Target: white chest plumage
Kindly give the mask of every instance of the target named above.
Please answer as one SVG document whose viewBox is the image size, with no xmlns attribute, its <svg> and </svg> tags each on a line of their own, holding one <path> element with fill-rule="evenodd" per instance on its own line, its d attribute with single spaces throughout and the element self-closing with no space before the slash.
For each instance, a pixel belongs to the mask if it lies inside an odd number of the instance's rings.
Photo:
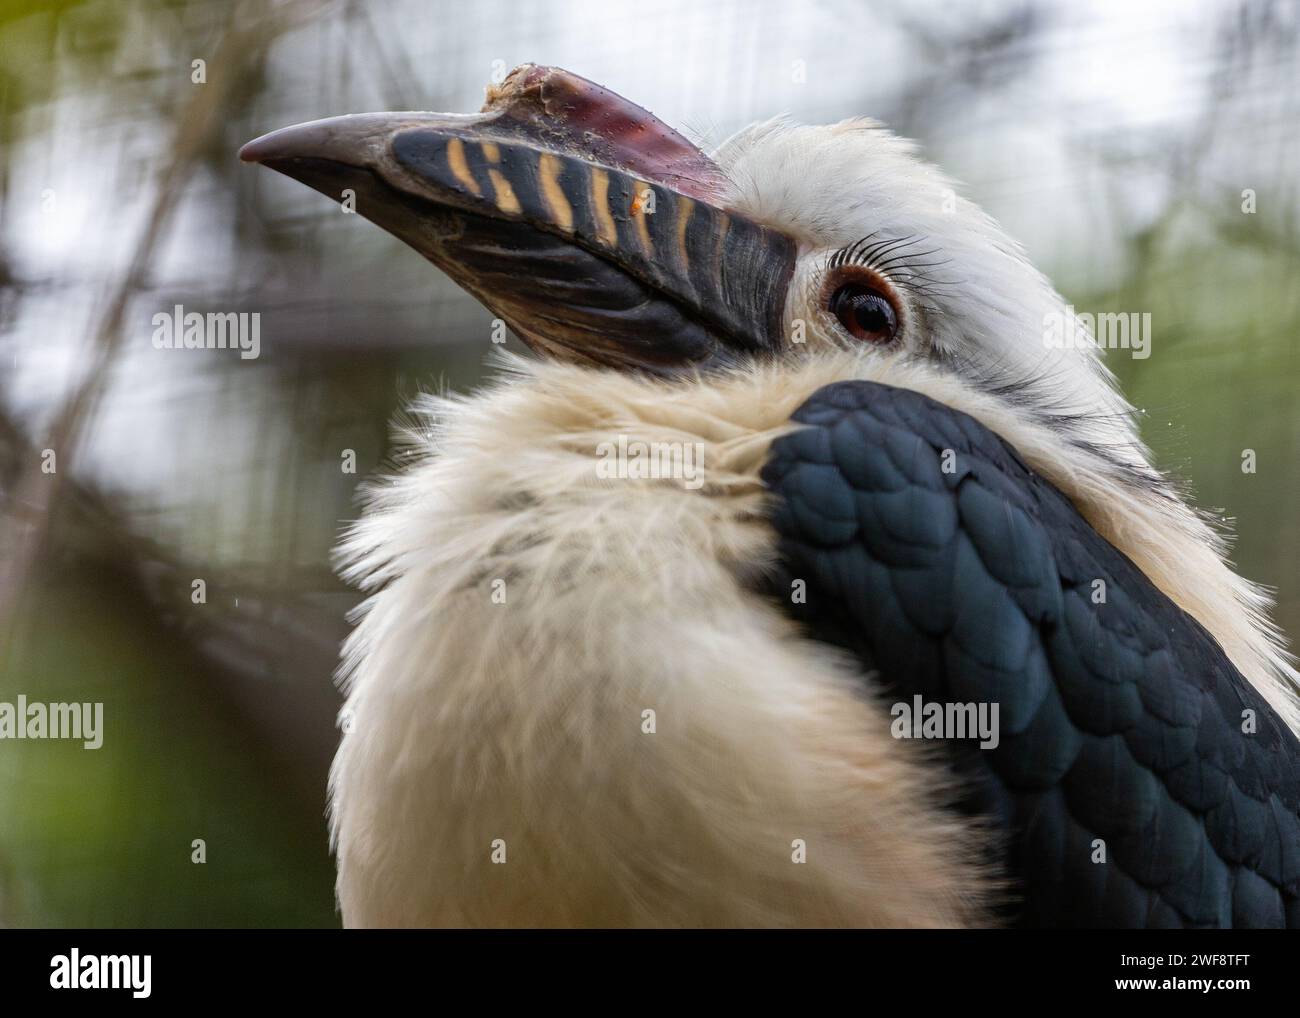
<svg viewBox="0 0 1300 1018">
<path fill-rule="evenodd" d="M 980 922 L 991 892 L 976 837 L 937 807 L 947 791 L 921 744 L 889 738 L 886 710 L 840 656 L 801 638 L 773 607 L 748 591 L 774 552 L 757 475 L 769 444 L 805 397 L 839 377 L 869 377 L 925 391 L 1007 433 L 1037 469 L 1073 486 L 1082 508 L 1105 528 L 1119 493 L 1072 470 L 1051 434 L 999 415 L 996 404 L 923 367 L 873 358 L 817 358 L 796 372 L 749 371 L 718 382 L 669 385 L 568 366 L 540 365 L 477 398 L 427 403 L 422 464 L 374 491 L 374 504 L 341 548 L 349 578 L 375 591 L 346 650 L 344 735 L 331 777 L 332 825 L 339 861 L 338 897 L 348 925 L 957 925 Z M 618 439 L 701 443 L 702 485 L 669 478 L 602 478 L 597 447 Z M 1181 539 L 1151 509 L 1105 531 L 1177 596 L 1178 576 L 1152 558 L 1150 549 Z M 1236 609 L 1217 622 L 1220 642 L 1251 638 L 1247 623 Z"/>
</svg>

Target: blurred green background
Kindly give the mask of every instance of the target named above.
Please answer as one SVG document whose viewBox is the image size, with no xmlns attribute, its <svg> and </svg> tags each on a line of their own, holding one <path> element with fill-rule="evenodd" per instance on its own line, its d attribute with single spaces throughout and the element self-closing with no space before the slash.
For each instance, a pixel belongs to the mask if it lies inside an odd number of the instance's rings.
<svg viewBox="0 0 1300 1018">
<path fill-rule="evenodd" d="M 419 388 L 469 388 L 486 373 L 490 316 L 395 239 L 305 188 L 234 159 L 239 145 L 263 131 L 306 119 L 375 109 L 477 110 L 487 83 L 523 61 L 559 64 L 628 95 L 708 148 L 750 120 L 783 112 L 814 122 L 867 113 L 914 137 L 1029 249 L 1079 311 L 1151 312 L 1155 339 L 1149 360 L 1110 356 L 1162 466 L 1189 480 L 1200 504 L 1235 518 L 1240 570 L 1278 591 L 1280 625 L 1300 635 L 1300 48 L 1295 2 L 936 3 L 738 0 L 230 3 L 164 0 L 74 3 L 0 2 L 0 700 L 103 701 L 105 740 L 97 752 L 67 742 L 0 742 L 0 925 L 336 925 L 323 809 L 338 699 L 330 678 L 354 596 L 330 573 L 330 550 L 362 478 L 384 466 L 391 418 Z M 153 349 L 151 316 L 173 308 L 261 312 L 262 356 Z M 57 473 L 39 471 L 44 448 L 57 451 Z M 1243 449 L 1256 450 L 1257 473 L 1241 472 Z M 207 863 L 191 862 L 193 840 L 206 841 Z M 206 581 L 207 603 L 191 602 L 194 579 Z M 340 468 L 347 449 L 356 451 L 357 473 Z M 1244 190 L 1255 192 L 1256 213 L 1242 213 Z"/>
</svg>

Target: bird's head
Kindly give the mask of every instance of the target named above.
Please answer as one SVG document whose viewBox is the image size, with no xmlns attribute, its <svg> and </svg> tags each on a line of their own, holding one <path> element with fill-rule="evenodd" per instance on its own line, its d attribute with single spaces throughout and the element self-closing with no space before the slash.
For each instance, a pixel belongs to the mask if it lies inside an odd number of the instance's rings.
<svg viewBox="0 0 1300 1018">
<path fill-rule="evenodd" d="M 245 145 L 241 158 L 265 164 L 341 201 L 414 247 L 488 307 L 542 355 L 657 376 L 726 369 L 758 358 L 783 362 L 828 355 L 920 361 L 958 379 L 1118 468 L 1150 478 L 1129 411 L 1089 344 L 1049 345 L 1044 338 L 1049 316 L 1067 314 L 1065 303 L 991 218 L 956 193 L 948 178 L 916 156 L 913 145 L 868 120 L 802 127 L 780 118 L 743 130 L 710 156 L 642 108 L 568 71 L 525 64 L 492 89 L 480 114 L 384 113 L 337 117 L 278 130 Z"/>
</svg>

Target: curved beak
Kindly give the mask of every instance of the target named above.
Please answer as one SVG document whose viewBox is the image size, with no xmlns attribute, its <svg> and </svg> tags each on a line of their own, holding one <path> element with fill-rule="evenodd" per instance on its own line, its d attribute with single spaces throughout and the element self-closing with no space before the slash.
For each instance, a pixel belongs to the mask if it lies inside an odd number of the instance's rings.
<svg viewBox="0 0 1300 1018">
<path fill-rule="evenodd" d="M 797 249 L 790 237 L 724 208 L 730 184 L 706 155 L 643 109 L 596 85 L 562 70 L 524 65 L 493 90 L 481 114 L 381 113 L 339 117 L 288 127 L 245 144 L 239 158 L 268 166 L 339 200 L 419 251 L 506 322 L 536 351 L 570 359 L 654 371 L 729 363 L 780 348 L 785 296 Z"/>
</svg>

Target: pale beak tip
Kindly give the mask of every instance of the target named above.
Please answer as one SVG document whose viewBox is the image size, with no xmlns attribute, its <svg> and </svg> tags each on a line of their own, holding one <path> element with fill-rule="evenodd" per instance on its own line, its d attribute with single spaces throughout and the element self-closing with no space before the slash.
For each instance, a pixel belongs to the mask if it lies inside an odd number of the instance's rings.
<svg viewBox="0 0 1300 1018">
<path fill-rule="evenodd" d="M 261 162 L 264 157 L 266 147 L 263 143 L 270 135 L 263 135 L 244 144 L 238 151 L 238 157 L 242 162 L 251 163 Z"/>
</svg>

